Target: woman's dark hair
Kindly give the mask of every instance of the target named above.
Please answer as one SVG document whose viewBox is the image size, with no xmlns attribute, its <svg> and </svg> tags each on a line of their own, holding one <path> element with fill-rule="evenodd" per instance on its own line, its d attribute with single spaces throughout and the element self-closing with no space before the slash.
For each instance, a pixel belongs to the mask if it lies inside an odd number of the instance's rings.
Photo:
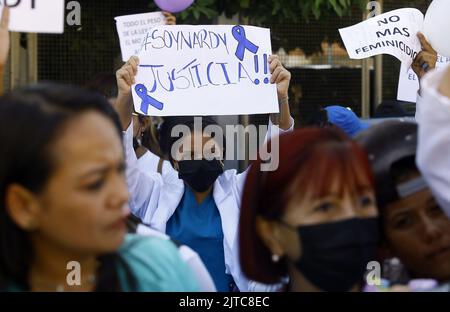
<svg viewBox="0 0 450 312">
<path fill-rule="evenodd" d="M 258 216 L 268 220 L 280 220 L 290 203 L 305 200 L 306 193 L 313 200 L 330 194 L 337 178 L 339 182 L 338 193 L 343 195 L 346 191 L 362 192 L 367 189 L 373 189 L 373 179 L 366 153 L 340 130 L 332 128 L 304 128 L 279 138 L 279 167 L 274 171 L 267 172 L 261 171 L 261 167 L 264 163 L 260 158 L 253 163 L 248 173 L 243 192 L 239 229 L 240 245 L 240 261 L 243 272 L 250 279 L 263 283 L 278 283 L 288 274 L 285 260 L 277 263 L 273 263 L 270 251 L 259 236 L 256 229 L 256 221 Z"/>
<path fill-rule="evenodd" d="M 8 186 L 13 183 L 21 185 L 34 193 L 40 193 L 55 170 L 55 152 L 51 149 L 62 129 L 70 120 L 86 112 L 95 112 L 109 119 L 117 131 L 117 135 L 122 139 L 122 132 L 118 116 L 103 96 L 74 87 L 57 84 L 47 83 L 27 87 L 8 94 L 0 98 L 0 258 L 0 289 L 5 289 L 13 284 L 22 289 L 29 289 L 28 278 L 30 266 L 33 256 L 33 249 L 27 232 L 18 227 L 8 214 L 5 199 Z M 120 290 L 116 266 L 122 264 L 117 254 L 102 255 L 100 259 L 98 290 Z"/>
<path fill-rule="evenodd" d="M 168 156 L 164 154 L 161 150 L 159 139 L 157 126 L 154 122 L 152 117 L 138 114 L 138 119 L 139 123 L 146 125 L 146 129 L 142 134 L 142 146 L 149 150 L 154 154 L 163 159 L 168 159 Z M 140 146 L 136 138 L 133 138 L 133 143 L 135 150 Z M 159 125 L 161 122 L 159 119 L 158 121 Z"/>
<path fill-rule="evenodd" d="M 213 117 L 207 116 L 178 116 L 174 117 L 164 117 L 164 121 L 161 126 L 159 130 L 159 141 L 161 150 L 164 155 L 166 155 L 171 162 L 173 159 L 171 153 L 171 151 L 173 144 L 183 137 L 181 133 L 172 137 L 172 129 L 176 126 L 181 125 L 185 125 L 192 131 L 194 130 L 194 126 L 196 118 L 200 118 L 201 122 L 202 130 L 211 125 L 218 125 L 217 121 Z M 223 137 L 223 147 L 226 146 L 225 137 Z M 225 149 L 223 148 L 223 152 L 225 156 Z"/>
<path fill-rule="evenodd" d="M 306 118 L 305 123 L 305 127 L 317 127 L 321 128 L 328 127 L 334 127 L 334 126 L 329 120 L 327 111 L 324 108 L 320 107 L 315 107 L 308 117 Z"/>
</svg>

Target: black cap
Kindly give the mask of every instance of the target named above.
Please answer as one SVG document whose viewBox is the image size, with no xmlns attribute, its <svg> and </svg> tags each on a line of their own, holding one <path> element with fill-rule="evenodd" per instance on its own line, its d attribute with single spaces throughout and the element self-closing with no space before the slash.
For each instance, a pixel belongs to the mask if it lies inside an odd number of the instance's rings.
<svg viewBox="0 0 450 312">
<path fill-rule="evenodd" d="M 397 120 L 390 120 L 374 126 L 360 134 L 356 139 L 359 144 L 363 147 L 368 154 L 372 167 L 375 179 L 376 194 L 378 205 L 382 207 L 401 198 L 395 179 L 392 173 L 392 168 L 393 164 L 409 157 L 415 157 L 417 148 L 417 124 L 413 122 Z"/>
</svg>

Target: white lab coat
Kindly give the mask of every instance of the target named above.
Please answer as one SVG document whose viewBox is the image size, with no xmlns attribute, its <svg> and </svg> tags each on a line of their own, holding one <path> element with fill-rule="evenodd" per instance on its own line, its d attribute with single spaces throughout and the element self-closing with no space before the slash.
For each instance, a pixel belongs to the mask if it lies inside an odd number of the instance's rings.
<svg viewBox="0 0 450 312">
<path fill-rule="evenodd" d="M 443 69 L 438 71 L 434 71 L 426 75 L 421 82 L 422 89 L 421 91 L 422 95 L 417 102 L 416 117 L 419 127 L 417 159 L 417 164 L 422 174 L 425 178 L 431 189 L 435 197 L 445 212 L 450 218 L 450 99 L 439 93 L 438 89 L 443 76 L 447 72 Z"/>
<path fill-rule="evenodd" d="M 158 172 L 158 168 L 160 160 L 160 157 L 156 156 L 156 155 L 149 151 L 146 151 L 138 160 L 138 165 L 141 170 L 145 172 L 153 173 L 154 172 Z M 172 174 L 174 170 L 169 161 L 165 160 L 164 160 L 162 164 L 162 168 L 161 173 L 163 177 L 168 174 Z"/>
<path fill-rule="evenodd" d="M 133 213 L 152 228 L 165 233 L 166 225 L 178 206 L 184 194 L 184 182 L 178 178 L 178 174 L 174 169 L 163 176 L 155 172 L 144 172 L 139 166 L 133 147 L 133 127 L 132 122 L 124 134 L 125 155 L 127 166 L 126 174 L 128 187 L 130 194 L 130 207 Z M 238 229 L 241 199 L 247 171 L 239 175 L 236 170 L 227 170 L 215 181 L 213 189 L 213 196 L 221 217 L 224 237 L 224 249 L 226 273 L 231 274 L 238 288 L 242 291 L 248 291 L 261 290 L 261 285 L 254 282 L 249 282 L 241 270 L 239 258 Z M 291 128 L 285 132 L 269 121 L 267 137 L 269 138 L 282 133 L 293 131 L 294 122 L 291 118 Z"/>
</svg>

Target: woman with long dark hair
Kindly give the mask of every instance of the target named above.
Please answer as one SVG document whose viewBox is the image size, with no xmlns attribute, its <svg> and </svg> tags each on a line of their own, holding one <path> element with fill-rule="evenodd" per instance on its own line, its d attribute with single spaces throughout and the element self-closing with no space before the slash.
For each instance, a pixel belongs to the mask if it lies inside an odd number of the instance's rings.
<svg viewBox="0 0 450 312">
<path fill-rule="evenodd" d="M 132 103 L 131 89 L 138 71 L 139 58 L 131 57 L 129 61 L 116 73 L 119 91 L 116 106 L 124 133 L 124 139 L 127 167 L 127 181 L 131 195 L 130 208 L 135 215 L 157 230 L 190 247 L 199 254 L 209 271 L 219 292 L 256 290 L 255 284 L 244 277 L 240 268 L 236 238 L 242 190 L 247 170 L 241 174 L 234 170 L 224 170 L 224 141 L 215 129 L 211 134 L 208 130 L 219 128 L 216 121 L 211 116 L 166 116 L 160 130 L 160 146 L 163 153 L 169 156 L 172 166 L 167 166 L 167 171 L 159 175 L 155 170 L 147 175 L 140 167 L 133 146 L 134 122 L 132 116 Z M 271 74 L 270 82 L 276 86 L 280 114 L 271 114 L 268 128 L 267 137 L 274 137 L 293 130 L 294 123 L 289 110 L 288 93 L 291 75 L 283 66 L 278 57 L 274 55 L 269 57 L 267 64 Z"/>
<path fill-rule="evenodd" d="M 197 289 L 197 284 L 189 270 L 179 256 L 175 245 L 167 240 L 126 235 L 125 221 L 129 212 L 127 204 L 128 196 L 124 172 L 125 164 L 119 119 L 105 98 L 73 87 L 51 84 L 31 86 L 0 98 L 0 290 L 63 291 L 193 291 Z"/>
</svg>

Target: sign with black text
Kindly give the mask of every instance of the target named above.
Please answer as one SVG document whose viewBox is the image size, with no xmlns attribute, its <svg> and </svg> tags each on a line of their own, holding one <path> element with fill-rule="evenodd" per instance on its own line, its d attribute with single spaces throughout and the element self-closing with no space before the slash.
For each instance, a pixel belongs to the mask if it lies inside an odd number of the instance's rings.
<svg viewBox="0 0 450 312">
<path fill-rule="evenodd" d="M 139 54 L 140 62 L 135 84 L 132 89 L 135 108 L 137 112 L 147 115 L 156 116 L 257 114 L 279 112 L 276 85 L 270 83 L 270 73 L 268 59 L 272 51 L 269 29 L 250 26 L 214 25 L 196 26 L 178 25 L 176 26 L 159 26 L 152 29 L 144 39 L 142 48 Z"/>
<path fill-rule="evenodd" d="M 58 33 L 60 34 L 64 32 L 65 6 L 65 1 L 63 0 L 0 0 L 0 15 L 5 5 L 10 8 L 10 17 L 9 30 L 16 32 L 39 33 Z"/>
<path fill-rule="evenodd" d="M 132 55 L 138 55 L 142 45 L 145 36 L 153 27 L 163 25 L 165 24 L 165 18 L 162 12 L 154 12 L 150 13 L 146 13 L 123 16 L 115 17 L 116 25 L 119 37 L 122 55 L 122 59 L 125 63 Z"/>
<path fill-rule="evenodd" d="M 374 17 L 353 26 L 341 29 L 339 31 L 350 58 L 355 59 L 362 59 L 381 54 L 388 54 L 397 58 L 409 68 L 416 56 L 421 50 L 421 45 L 416 33 L 423 31 L 424 16 L 419 10 L 410 8 L 405 8 L 388 12 Z"/>
</svg>

